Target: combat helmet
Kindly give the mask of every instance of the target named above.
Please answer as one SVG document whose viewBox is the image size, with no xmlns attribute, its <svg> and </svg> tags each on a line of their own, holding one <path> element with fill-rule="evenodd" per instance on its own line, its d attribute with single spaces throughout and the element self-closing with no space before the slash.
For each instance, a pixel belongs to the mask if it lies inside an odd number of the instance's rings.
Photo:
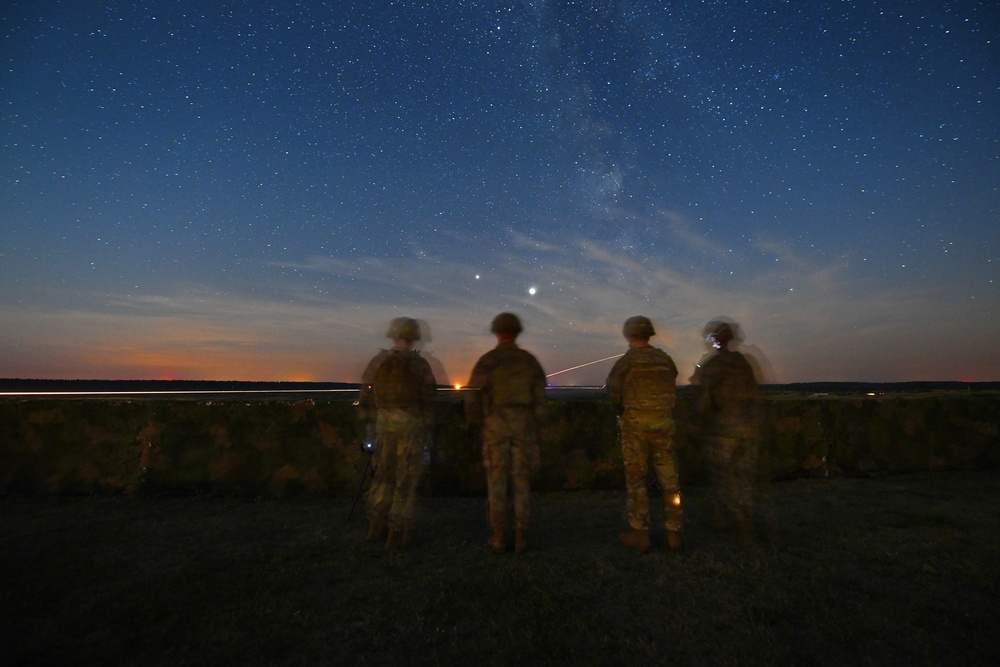
<svg viewBox="0 0 1000 667">
<path fill-rule="evenodd" d="M 625 338 L 631 338 L 635 337 L 644 338 L 648 338 L 656 334 L 651 322 L 646 316 L 633 316 L 626 320 L 623 327 L 623 334 Z"/>
<path fill-rule="evenodd" d="M 491 332 L 495 334 L 501 333 L 506 334 L 512 334 L 517 335 L 521 333 L 523 329 L 520 320 L 515 314 L 508 312 L 504 312 L 497 315 L 493 320 L 491 324 Z"/>
<path fill-rule="evenodd" d="M 730 341 L 734 340 L 738 341 L 742 340 L 742 334 L 738 324 L 725 318 L 718 318 L 708 323 L 703 330 L 703 334 L 706 341 L 710 344 L 724 344 Z"/>
<path fill-rule="evenodd" d="M 401 339 L 410 342 L 421 340 L 421 335 L 419 325 L 415 319 L 404 317 L 392 319 L 388 330 L 386 336 L 394 340 Z"/>
</svg>

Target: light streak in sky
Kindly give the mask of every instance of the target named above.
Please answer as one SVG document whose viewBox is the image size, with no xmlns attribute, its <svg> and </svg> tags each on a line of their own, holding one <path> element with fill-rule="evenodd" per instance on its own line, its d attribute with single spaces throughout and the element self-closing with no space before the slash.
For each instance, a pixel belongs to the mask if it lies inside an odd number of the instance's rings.
<svg viewBox="0 0 1000 667">
<path fill-rule="evenodd" d="M 547 378 L 588 366 L 606 361 L 620 357 L 624 355 L 624 353 L 617 354 L 607 357 L 575 366 L 557 371 L 546 375 Z"/>
</svg>

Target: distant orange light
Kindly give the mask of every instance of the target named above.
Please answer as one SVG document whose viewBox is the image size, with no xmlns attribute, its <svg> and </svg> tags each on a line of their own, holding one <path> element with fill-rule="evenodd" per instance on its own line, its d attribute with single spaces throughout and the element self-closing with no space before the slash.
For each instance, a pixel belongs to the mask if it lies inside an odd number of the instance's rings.
<svg viewBox="0 0 1000 667">
<path fill-rule="evenodd" d="M 455 384 L 454 386 L 455 390 L 459 390 L 463 387 L 459 384 Z"/>
</svg>

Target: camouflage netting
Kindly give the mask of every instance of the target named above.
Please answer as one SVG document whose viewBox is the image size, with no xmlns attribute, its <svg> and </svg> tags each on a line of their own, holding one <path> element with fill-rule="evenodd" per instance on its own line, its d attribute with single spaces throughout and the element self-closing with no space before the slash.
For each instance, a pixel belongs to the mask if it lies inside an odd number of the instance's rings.
<svg viewBox="0 0 1000 667">
<path fill-rule="evenodd" d="M 0 402 L 0 492 L 13 493 L 205 492 L 237 495 L 354 494 L 367 455 L 358 446 L 362 433 L 351 402 L 249 402 L 33 400 Z M 772 479 L 802 475 L 870 474 L 956 468 L 992 468 L 1000 465 L 1000 395 L 984 395 L 849 399 L 789 398 L 761 402 L 762 479 Z M 585 398 L 551 402 L 551 418 L 541 431 L 542 468 L 532 484 L 535 490 L 622 488 L 623 474 L 615 417 L 606 401 Z M 431 446 L 431 464 L 422 483 L 423 494 L 466 495 L 486 492 L 476 431 L 466 425 L 459 402 L 440 401 Z M 683 484 L 704 484 L 705 473 L 689 396 L 680 396 L 676 410 L 676 441 Z"/>
</svg>

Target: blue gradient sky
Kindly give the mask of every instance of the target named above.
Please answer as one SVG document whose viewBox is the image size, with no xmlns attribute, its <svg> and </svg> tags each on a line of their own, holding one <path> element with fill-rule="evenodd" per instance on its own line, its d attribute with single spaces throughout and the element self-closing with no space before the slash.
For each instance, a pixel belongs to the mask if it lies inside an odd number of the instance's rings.
<svg viewBox="0 0 1000 667">
<path fill-rule="evenodd" d="M 686 378 L 703 351 L 701 326 L 720 314 L 741 322 L 748 347 L 767 363 L 770 381 L 999 380 L 1000 321 L 1000 6 L 991 1 L 809 2 L 254 2 L 39 2 L 4 2 L 0 18 L 0 376 L 31 378 L 191 379 L 356 381 L 394 316 L 412 316 L 429 324 L 423 351 L 434 360 L 442 382 L 464 383 L 475 359 L 493 344 L 488 321 L 502 309 L 520 313 L 527 329 L 521 341 L 552 372 L 622 352 L 621 324 L 630 315 L 647 314 Z M 612 361 L 553 377 L 556 384 L 602 384 Z"/>
</svg>

